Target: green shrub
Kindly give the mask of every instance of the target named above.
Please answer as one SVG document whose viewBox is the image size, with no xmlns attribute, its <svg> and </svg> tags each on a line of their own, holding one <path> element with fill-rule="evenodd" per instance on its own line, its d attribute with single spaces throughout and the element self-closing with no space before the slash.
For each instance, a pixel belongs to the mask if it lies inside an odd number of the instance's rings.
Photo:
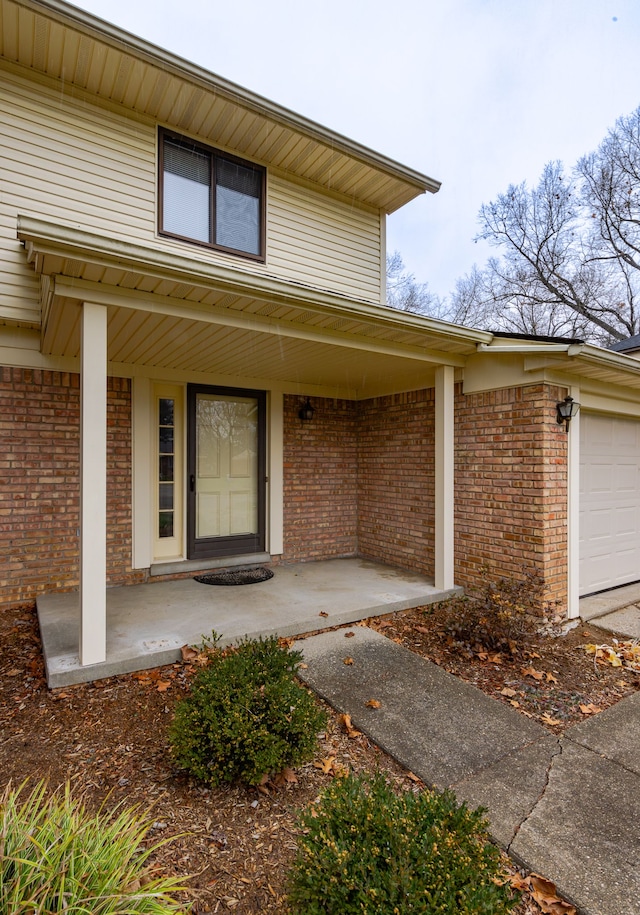
<svg viewBox="0 0 640 915">
<path fill-rule="evenodd" d="M 190 694 L 178 704 L 170 735 L 174 759 L 177 765 L 199 780 L 216 786 L 224 782 L 244 781 L 249 784 L 258 784 L 264 776 L 308 760 L 313 756 L 318 732 L 326 727 L 326 714 L 308 692 L 295 680 L 295 670 L 302 657 L 301 653 L 280 647 L 276 638 L 244 642 L 229 652 L 212 652 L 210 666 L 202 669 L 194 680 Z"/>
<path fill-rule="evenodd" d="M 453 793 L 427 792 L 394 794 L 380 774 L 367 780 L 349 775 L 346 779 L 335 780 L 320 799 L 302 818 L 305 829 L 291 876 L 289 897 L 294 915 L 405 915 L 410 912 L 432 915 L 504 915 L 512 909 L 507 888 L 495 882 L 501 873 L 499 852 L 487 842 L 481 810 L 471 812 L 464 806 L 458 807 Z"/>
<path fill-rule="evenodd" d="M 544 583 L 537 573 L 528 573 L 523 579 L 501 578 L 495 582 L 489 581 L 477 595 L 455 599 L 447 604 L 447 615 L 444 627 L 445 632 L 455 646 L 465 649 L 501 652 L 514 652 L 523 647 L 541 624 L 540 614 L 545 609 L 543 603 Z"/>
<path fill-rule="evenodd" d="M 159 915 L 185 910 L 172 896 L 184 887 L 178 879 L 171 877 L 160 878 L 149 876 L 148 858 L 163 842 L 143 848 L 142 843 L 151 825 L 139 817 L 137 810 L 118 807 L 111 814 L 102 809 L 95 815 L 88 814 L 83 803 L 72 798 L 69 787 L 46 798 L 46 785 L 40 782 L 27 797 L 23 796 L 24 787 L 13 791 L 9 785 L 0 798 L 0 912 L 15 915 L 50 915 L 63 912 L 69 915 Z"/>
</svg>

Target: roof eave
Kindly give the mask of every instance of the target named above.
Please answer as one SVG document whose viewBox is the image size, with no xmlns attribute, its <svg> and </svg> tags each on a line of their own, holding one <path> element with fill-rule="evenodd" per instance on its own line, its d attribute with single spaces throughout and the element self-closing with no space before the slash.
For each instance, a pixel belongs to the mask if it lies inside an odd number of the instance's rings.
<svg viewBox="0 0 640 915">
<path fill-rule="evenodd" d="M 20 5 L 42 13 L 63 24 L 71 22 L 77 29 L 119 49 L 129 49 L 138 57 L 180 78 L 187 79 L 282 125 L 329 146 L 346 155 L 410 186 L 415 191 L 412 196 L 406 195 L 402 204 L 425 192 L 436 193 L 441 186 L 440 182 L 325 127 L 178 56 L 61 0 L 13 0 Z"/>
</svg>

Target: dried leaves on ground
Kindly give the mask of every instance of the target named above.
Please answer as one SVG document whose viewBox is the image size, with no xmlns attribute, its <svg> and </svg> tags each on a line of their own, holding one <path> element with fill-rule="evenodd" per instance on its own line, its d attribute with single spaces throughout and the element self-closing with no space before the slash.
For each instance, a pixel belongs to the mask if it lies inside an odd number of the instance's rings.
<svg viewBox="0 0 640 915">
<path fill-rule="evenodd" d="M 286 771 L 256 787 L 203 788 L 176 772 L 170 762 L 167 732 L 176 701 L 186 694 L 193 674 L 207 658 L 198 650 L 186 649 L 181 663 L 149 671 L 52 691 L 45 686 L 36 616 L 32 608 L 24 607 L 0 613 L 0 787 L 46 778 L 53 789 L 68 779 L 97 806 L 106 798 L 153 809 L 152 839 L 178 835 L 161 853 L 156 866 L 172 873 L 190 875 L 194 912 L 285 913 L 286 874 L 295 853 L 299 810 L 314 800 L 327 781 L 351 771 L 370 772 L 382 768 L 396 786 L 418 790 L 417 777 L 397 765 L 354 728 L 348 715 L 333 715 L 312 764 Z M 588 714 L 595 714 L 640 686 L 640 675 L 629 665 L 614 666 L 586 651 L 584 645 L 603 646 L 605 635 L 591 626 L 582 626 L 560 639 L 534 638 L 516 654 L 485 652 L 462 654 L 446 642 L 442 608 L 423 608 L 370 622 L 380 631 L 529 716 L 535 717 L 556 733 Z M 544 911 L 535 900 L 533 889 L 522 884 L 525 892 L 517 913 L 527 915 Z M 515 882 L 527 879 L 510 867 Z"/>
</svg>

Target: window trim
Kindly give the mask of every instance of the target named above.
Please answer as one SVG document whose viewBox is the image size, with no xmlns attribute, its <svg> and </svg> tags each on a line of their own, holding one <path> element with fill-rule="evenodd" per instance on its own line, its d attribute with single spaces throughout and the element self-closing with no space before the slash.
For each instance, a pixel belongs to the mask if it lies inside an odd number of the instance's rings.
<svg viewBox="0 0 640 915">
<path fill-rule="evenodd" d="M 163 237 L 170 238 L 209 249 L 263 263 L 266 259 L 266 167 L 215 148 L 163 127 L 158 127 L 158 234 Z M 165 139 L 175 140 L 191 147 L 209 156 L 211 164 L 211 179 L 209 209 L 211 238 L 215 232 L 216 220 L 216 200 L 215 159 L 219 158 L 236 163 L 259 173 L 261 177 L 259 208 L 259 236 L 260 250 L 258 254 L 221 245 L 212 240 L 208 242 L 171 232 L 164 228 L 164 153 Z"/>
</svg>

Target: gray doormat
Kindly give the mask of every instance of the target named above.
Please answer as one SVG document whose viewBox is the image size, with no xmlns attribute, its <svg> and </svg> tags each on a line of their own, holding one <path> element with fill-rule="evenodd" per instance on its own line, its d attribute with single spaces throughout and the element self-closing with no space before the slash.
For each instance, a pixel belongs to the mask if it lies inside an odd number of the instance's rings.
<svg viewBox="0 0 640 915">
<path fill-rule="evenodd" d="M 221 585 L 232 586 L 252 584 L 266 581 L 272 578 L 274 574 L 271 570 L 263 567 L 258 567 L 249 569 L 228 570 L 195 577 L 194 580 L 200 583 L 208 585 Z"/>
</svg>

